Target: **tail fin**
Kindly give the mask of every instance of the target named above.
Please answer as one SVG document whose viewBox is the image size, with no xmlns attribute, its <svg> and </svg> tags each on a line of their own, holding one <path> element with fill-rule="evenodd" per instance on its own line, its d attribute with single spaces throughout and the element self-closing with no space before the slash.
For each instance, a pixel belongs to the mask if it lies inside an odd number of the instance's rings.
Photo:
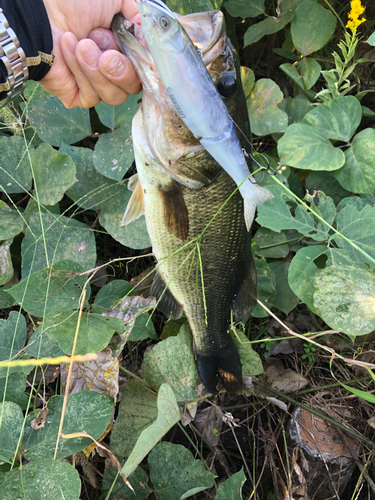
<svg viewBox="0 0 375 500">
<path fill-rule="evenodd" d="M 252 223 L 254 219 L 255 215 L 256 206 L 263 203 L 269 199 L 273 197 L 273 194 L 267 189 L 263 187 L 256 185 L 256 195 L 249 198 L 244 198 L 244 214 L 246 227 L 248 231 L 250 230 Z"/>
<path fill-rule="evenodd" d="M 216 388 L 219 381 L 223 384 L 226 390 L 231 393 L 242 394 L 242 371 L 241 364 L 238 352 L 234 342 L 227 347 L 223 347 L 222 351 L 218 353 L 209 355 L 205 355 L 201 353 L 195 352 L 198 373 L 206 389 L 214 395 L 218 392 Z"/>
</svg>

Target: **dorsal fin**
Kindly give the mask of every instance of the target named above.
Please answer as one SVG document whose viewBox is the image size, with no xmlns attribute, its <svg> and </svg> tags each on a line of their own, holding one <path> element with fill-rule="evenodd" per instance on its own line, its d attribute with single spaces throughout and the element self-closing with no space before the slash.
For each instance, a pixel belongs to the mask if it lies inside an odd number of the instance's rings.
<svg viewBox="0 0 375 500">
<path fill-rule="evenodd" d="M 122 225 L 126 225 L 133 221 L 137 219 L 142 215 L 144 215 L 144 201 L 142 188 L 137 173 L 130 177 L 128 184 L 128 189 L 133 192 L 130 198 L 125 212 L 122 221 Z"/>
<path fill-rule="evenodd" d="M 159 271 L 156 271 L 155 276 L 151 288 L 150 295 L 156 297 L 158 302 L 157 307 L 164 314 L 168 317 L 172 319 L 179 319 L 183 313 L 183 309 L 181 305 L 174 297 L 170 291 L 167 287 L 160 275 Z"/>
<path fill-rule="evenodd" d="M 243 260 L 243 267 L 244 271 L 242 279 L 234 295 L 232 305 L 234 319 L 236 322 L 240 321 L 245 322 L 249 319 L 251 312 L 254 308 L 257 302 L 257 275 L 254 261 L 251 249 L 251 242 L 250 235 L 248 235 Z"/>
<path fill-rule="evenodd" d="M 164 219 L 168 232 L 174 235 L 181 240 L 187 240 L 189 229 L 189 218 L 187 209 L 182 192 L 183 187 L 174 182 L 172 184 L 165 188 L 160 185 L 158 187 L 161 197 L 163 205 Z"/>
</svg>

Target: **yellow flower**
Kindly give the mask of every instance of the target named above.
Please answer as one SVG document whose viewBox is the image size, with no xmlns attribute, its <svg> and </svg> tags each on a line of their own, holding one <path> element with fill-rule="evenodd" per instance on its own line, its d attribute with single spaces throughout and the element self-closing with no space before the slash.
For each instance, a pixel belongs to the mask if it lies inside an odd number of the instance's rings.
<svg viewBox="0 0 375 500">
<path fill-rule="evenodd" d="M 359 25 L 366 21 L 366 19 L 365 18 L 359 19 L 360 16 L 364 13 L 365 9 L 366 8 L 362 5 L 360 0 L 352 0 L 351 3 L 351 9 L 348 15 L 348 22 L 346 26 L 348 28 L 354 33 L 355 33 Z"/>
</svg>

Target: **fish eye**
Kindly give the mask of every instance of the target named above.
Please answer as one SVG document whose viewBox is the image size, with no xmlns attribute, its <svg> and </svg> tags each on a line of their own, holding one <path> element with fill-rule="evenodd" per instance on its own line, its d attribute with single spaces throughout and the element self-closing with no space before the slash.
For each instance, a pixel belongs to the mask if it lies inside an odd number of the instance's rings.
<svg viewBox="0 0 375 500">
<path fill-rule="evenodd" d="M 221 79 L 218 85 L 218 90 L 221 96 L 225 98 L 230 97 L 235 93 L 237 85 L 236 86 L 236 81 L 233 77 L 232 75 L 226 74 Z"/>
<path fill-rule="evenodd" d="M 167 28 L 169 24 L 169 22 L 167 18 L 165 17 L 161 17 L 160 19 L 161 25 L 165 28 Z"/>
</svg>

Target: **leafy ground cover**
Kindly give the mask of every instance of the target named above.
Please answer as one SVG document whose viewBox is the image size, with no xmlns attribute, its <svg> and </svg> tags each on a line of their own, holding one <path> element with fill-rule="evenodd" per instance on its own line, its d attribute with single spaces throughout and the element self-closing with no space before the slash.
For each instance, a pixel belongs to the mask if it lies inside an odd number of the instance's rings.
<svg viewBox="0 0 375 500">
<path fill-rule="evenodd" d="M 231 332 L 240 352 L 244 376 L 244 395 L 233 397 L 223 392 L 214 398 L 201 393 L 192 352 L 192 339 L 186 320 L 167 321 L 155 311 L 155 300 L 147 295 L 154 265 L 144 218 L 122 227 L 121 222 L 130 195 L 128 179 L 134 171 L 131 125 L 141 95 L 130 97 L 122 106 L 112 107 L 102 103 L 90 110 L 64 108 L 60 101 L 30 81 L 23 96 L 1 112 L 0 157 L 0 485 L 5 499 L 152 498 L 171 500 L 186 498 L 246 499 L 305 498 L 309 459 L 299 456 L 301 443 L 292 441 L 292 427 L 304 410 L 330 427 L 319 431 L 323 437 L 335 434 L 354 464 L 344 489 L 324 470 L 336 498 L 375 498 L 373 444 L 375 292 L 375 163 L 374 4 L 368 3 L 363 14 L 360 2 L 289 0 L 276 2 L 260 0 L 195 1 L 170 0 L 171 8 L 182 13 L 222 8 L 226 16 L 228 33 L 241 56 L 243 82 L 254 140 L 255 156 L 262 163 L 264 154 L 277 175 L 265 175 L 263 182 L 275 196 L 259 207 L 253 230 L 253 249 L 258 275 L 258 303 L 248 324 L 232 324 Z"/>
</svg>

